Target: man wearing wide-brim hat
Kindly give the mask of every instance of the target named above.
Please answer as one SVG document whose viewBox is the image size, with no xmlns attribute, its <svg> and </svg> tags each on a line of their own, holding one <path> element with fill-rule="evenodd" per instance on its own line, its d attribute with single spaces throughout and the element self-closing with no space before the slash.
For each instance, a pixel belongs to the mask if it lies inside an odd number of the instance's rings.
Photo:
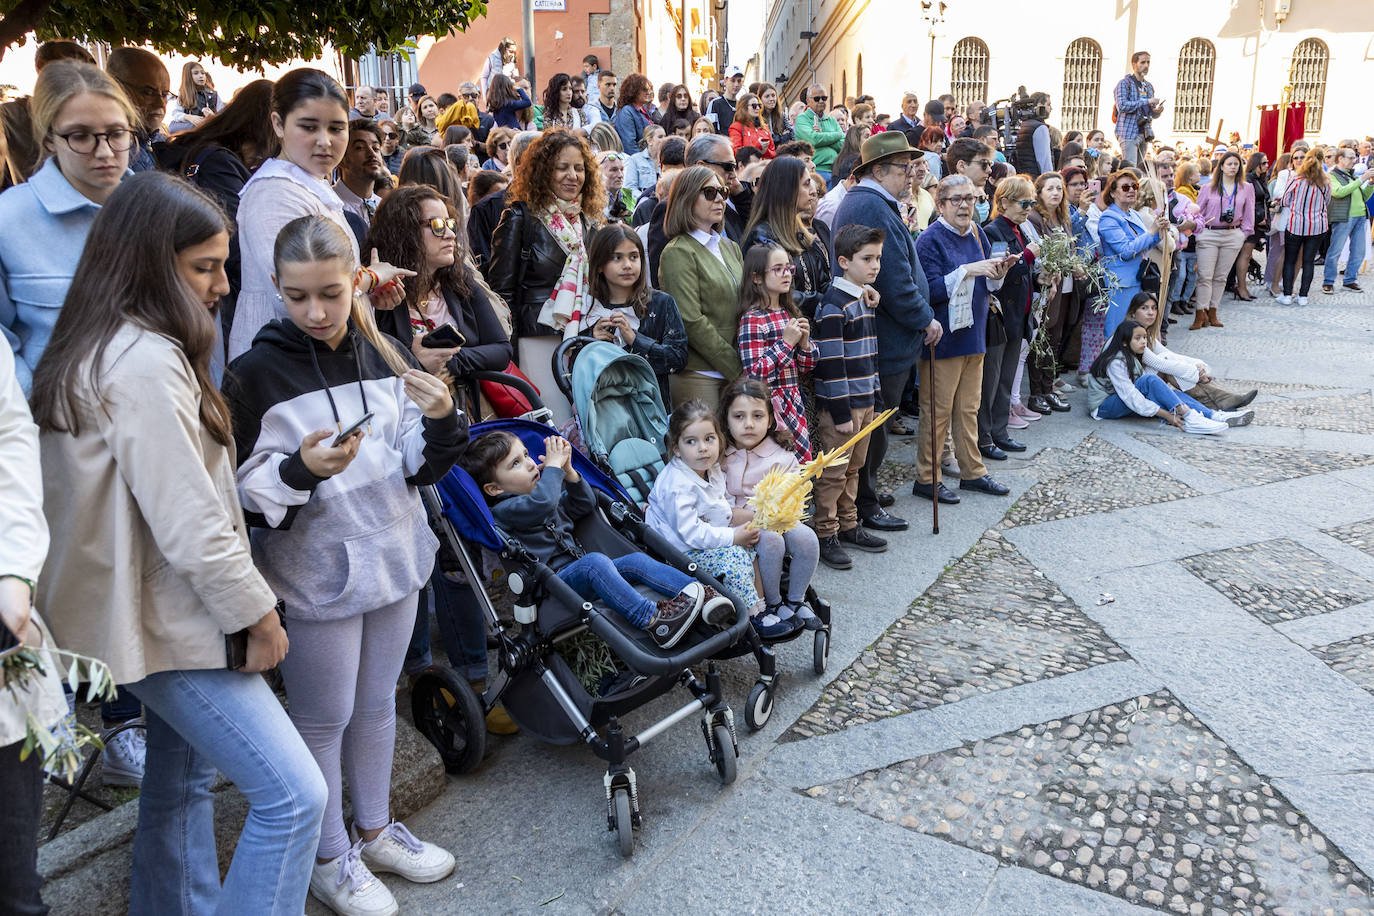
<svg viewBox="0 0 1374 916">
<path fill-rule="evenodd" d="M 852 170 L 858 181 L 841 202 L 831 226 L 836 234 L 844 225 L 857 224 L 882 229 L 885 233 L 880 274 L 873 285 L 880 296 L 876 311 L 877 365 L 882 403 L 878 409 L 897 406 L 921 350 L 938 342 L 942 332 L 929 303 L 929 288 L 909 232 L 901 216 L 898 199 L 909 190 L 908 165 L 921 153 L 910 146 L 905 135 L 896 130 L 876 133 L 862 144 L 859 164 Z M 881 531 L 905 530 L 908 523 L 887 513 L 880 504 L 876 478 L 886 453 L 887 437 L 884 427 L 873 432 L 864 468 L 860 475 L 857 508 L 863 526 Z M 832 254 L 832 268 L 838 275 L 839 267 Z"/>
</svg>

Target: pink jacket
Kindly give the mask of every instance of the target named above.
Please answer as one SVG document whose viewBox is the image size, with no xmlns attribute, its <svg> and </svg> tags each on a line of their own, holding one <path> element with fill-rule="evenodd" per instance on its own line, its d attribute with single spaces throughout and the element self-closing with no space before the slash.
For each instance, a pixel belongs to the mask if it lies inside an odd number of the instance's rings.
<svg viewBox="0 0 1374 916">
<path fill-rule="evenodd" d="M 725 476 L 726 490 L 736 508 L 745 507 L 757 484 L 771 468 L 779 465 L 789 470 L 799 467 L 794 451 L 779 446 L 771 437 L 767 437 L 753 450 L 746 450 L 735 447 L 728 447 L 720 463 Z"/>
</svg>

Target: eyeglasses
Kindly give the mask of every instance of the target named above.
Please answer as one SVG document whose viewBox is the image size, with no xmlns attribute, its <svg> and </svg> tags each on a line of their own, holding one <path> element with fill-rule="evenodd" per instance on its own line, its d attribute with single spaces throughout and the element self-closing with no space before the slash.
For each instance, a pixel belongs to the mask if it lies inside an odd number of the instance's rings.
<svg viewBox="0 0 1374 916">
<path fill-rule="evenodd" d="M 757 103 L 749 103 L 748 108 L 752 110 L 755 109 L 761 109 L 761 104 Z"/>
<path fill-rule="evenodd" d="M 508 149 L 509 145 L 509 141 L 502 141 L 498 143 L 497 148 L 501 150 Z"/>
<path fill-rule="evenodd" d="M 117 80 L 130 92 L 149 102 L 170 102 L 178 98 L 177 94 L 167 91 L 163 91 L 151 85 L 135 86 L 122 80 Z"/>
<path fill-rule="evenodd" d="M 384 139 L 389 140 L 398 138 L 398 133 L 383 131 L 382 135 Z"/>
<path fill-rule="evenodd" d="M 73 152 L 82 155 L 90 155 L 95 153 L 102 138 L 113 153 L 129 151 L 135 143 L 135 133 L 126 127 L 109 131 L 94 133 L 84 130 L 75 130 L 62 134 L 57 134 Z"/>
<path fill-rule="evenodd" d="M 767 270 L 776 276 L 780 277 L 786 275 L 794 275 L 797 269 L 795 264 L 773 265 L 768 267 Z"/>
<path fill-rule="evenodd" d="M 971 204 L 976 200 L 975 195 L 964 195 L 950 196 L 942 198 L 941 202 L 946 202 L 953 203 L 957 205 L 964 205 Z"/>
<path fill-rule="evenodd" d="M 1023 209 L 1030 209 L 1034 204 L 1034 199 L 1021 199 L 1014 202 Z"/>
<path fill-rule="evenodd" d="M 704 198 L 709 202 L 714 202 L 725 199 L 726 194 L 725 190 L 719 186 L 709 185 L 702 188 L 701 193 Z"/>
<path fill-rule="evenodd" d="M 445 234 L 450 232 L 456 234 L 457 224 L 457 220 L 451 216 L 447 218 L 430 218 L 427 222 L 428 227 L 435 237 L 440 239 L 444 238 Z"/>
<path fill-rule="evenodd" d="M 809 100 L 818 101 L 828 101 L 828 95 L 813 95 L 808 97 Z"/>
<path fill-rule="evenodd" d="M 1138 191 L 1138 185 L 1131 183 L 1132 184 L 1123 183 L 1116 186 L 1116 190 L 1124 192 Z"/>
<path fill-rule="evenodd" d="M 735 173 L 739 166 L 733 161 L 700 160 L 702 164 L 717 167 L 722 169 L 728 173 Z"/>
<path fill-rule="evenodd" d="M 991 170 L 994 165 L 994 161 L 990 159 L 975 159 L 971 161 L 977 165 L 981 166 L 985 170 Z"/>
<path fill-rule="evenodd" d="M 471 100 L 479 98 L 479 93 L 475 92 L 464 92 L 460 94 L 462 98 Z"/>
</svg>

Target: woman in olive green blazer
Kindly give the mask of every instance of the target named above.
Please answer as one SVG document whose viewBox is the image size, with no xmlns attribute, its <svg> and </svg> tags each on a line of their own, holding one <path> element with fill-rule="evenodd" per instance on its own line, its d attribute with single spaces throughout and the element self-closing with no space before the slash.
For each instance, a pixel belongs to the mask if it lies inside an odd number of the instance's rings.
<svg viewBox="0 0 1374 916">
<path fill-rule="evenodd" d="M 675 299 L 687 334 L 689 351 L 685 369 L 670 378 L 670 390 L 674 408 L 689 399 L 701 399 L 715 409 L 725 384 L 744 372 L 736 344 L 739 322 L 739 292 L 743 261 L 738 246 L 720 233 L 726 202 L 726 188 L 711 169 L 696 165 L 678 174 L 669 191 L 664 227 L 670 240 L 663 250 L 659 270 L 659 287 Z"/>
</svg>

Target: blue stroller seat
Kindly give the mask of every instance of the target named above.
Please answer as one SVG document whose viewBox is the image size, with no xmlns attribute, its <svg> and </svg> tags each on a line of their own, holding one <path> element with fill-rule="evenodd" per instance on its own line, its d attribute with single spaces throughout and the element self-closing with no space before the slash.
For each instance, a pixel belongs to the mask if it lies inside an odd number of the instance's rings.
<svg viewBox="0 0 1374 916">
<path fill-rule="evenodd" d="M 648 635 L 614 613 L 582 598 L 548 567 L 496 524 L 476 483 L 457 467 L 436 486 L 422 491 L 500 643 L 497 673 L 480 699 L 465 680 L 437 667 L 421 677 L 411 693 L 416 726 L 438 749 L 452 772 L 468 771 L 480 763 L 486 713 L 499 701 L 521 729 L 545 741 L 563 744 L 586 742 L 608 765 L 605 781 L 608 829 L 618 832 L 622 853 L 629 856 L 640 817 L 634 772 L 626 763 L 627 756 L 673 724 L 699 713 L 710 759 L 723 782 L 733 781 L 738 753 L 731 710 L 723 701 L 720 677 L 712 661 L 752 634 L 744 603 L 645 526 L 623 488 L 581 452 L 573 450 L 572 465 L 596 491 L 599 507 L 576 525 L 575 536 L 585 549 L 613 556 L 641 550 L 715 588 L 734 602 L 737 616 L 730 628 L 716 629 L 699 620 L 687 638 L 671 650 L 660 649 Z M 600 696 L 588 693 L 554 645 L 588 630 L 603 641 L 624 671 Z M 515 600 L 516 633 L 502 628 L 492 600 L 484 589 L 478 547 L 496 552 Z M 679 686 L 692 693 L 692 701 L 635 735 L 627 734 L 618 717 Z M 472 436 L 499 430 L 517 435 L 535 457 L 544 454 L 543 439 L 557 431 L 525 419 L 503 419 L 473 425 Z M 704 683 L 688 666 L 706 664 Z"/>
</svg>

